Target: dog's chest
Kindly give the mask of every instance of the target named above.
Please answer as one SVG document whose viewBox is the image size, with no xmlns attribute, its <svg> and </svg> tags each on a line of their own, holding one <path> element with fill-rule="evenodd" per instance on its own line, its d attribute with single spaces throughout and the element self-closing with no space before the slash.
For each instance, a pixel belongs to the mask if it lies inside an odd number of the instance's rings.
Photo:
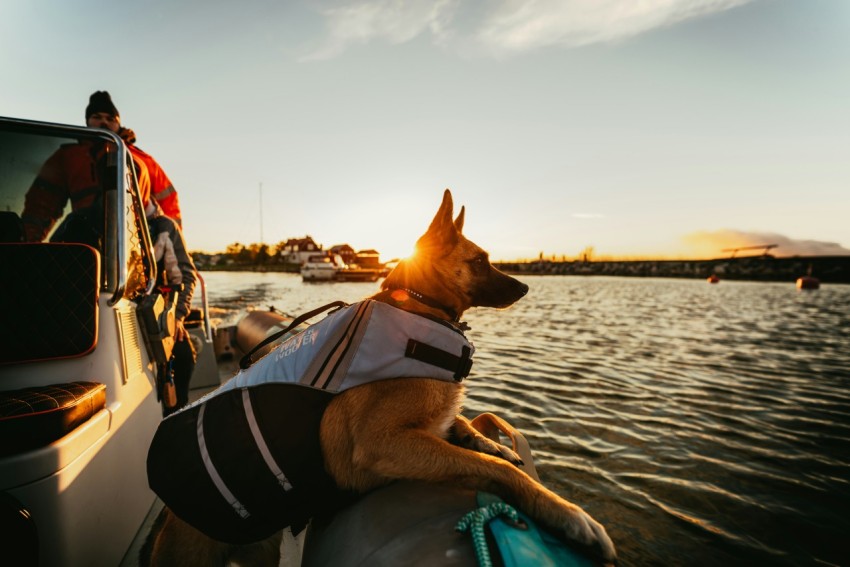
<svg viewBox="0 0 850 567">
<path fill-rule="evenodd" d="M 445 413 L 437 423 L 437 431 L 434 433 L 441 438 L 446 439 L 449 437 L 457 416 L 460 412 L 460 404 L 452 407 L 451 411 L 446 411 Z"/>
</svg>

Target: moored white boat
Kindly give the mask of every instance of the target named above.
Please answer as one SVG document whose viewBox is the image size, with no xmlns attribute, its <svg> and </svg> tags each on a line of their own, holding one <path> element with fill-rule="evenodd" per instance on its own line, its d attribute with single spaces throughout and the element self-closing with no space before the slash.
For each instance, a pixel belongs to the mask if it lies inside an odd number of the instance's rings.
<svg viewBox="0 0 850 567">
<path fill-rule="evenodd" d="M 342 281 L 371 282 L 375 282 L 383 275 L 381 269 L 369 268 L 360 268 L 350 267 L 345 269 L 339 270 L 336 274 L 336 281 Z"/>
<path fill-rule="evenodd" d="M 339 254 L 331 255 L 313 255 L 308 257 L 308 259 L 301 268 L 300 273 L 304 281 L 335 281 L 339 272 L 347 267 Z"/>
</svg>

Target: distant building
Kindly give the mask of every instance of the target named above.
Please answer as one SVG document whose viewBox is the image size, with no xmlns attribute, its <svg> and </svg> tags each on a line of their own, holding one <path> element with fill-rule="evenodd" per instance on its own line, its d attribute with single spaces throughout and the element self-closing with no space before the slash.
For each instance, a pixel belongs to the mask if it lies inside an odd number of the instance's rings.
<svg viewBox="0 0 850 567">
<path fill-rule="evenodd" d="M 379 252 L 373 249 L 365 249 L 357 252 L 354 262 L 362 268 L 378 268 L 382 267 L 380 260 Z"/>
<path fill-rule="evenodd" d="M 331 247 L 329 252 L 332 254 L 338 254 L 343 260 L 347 264 L 353 263 L 356 256 L 356 252 L 350 245 L 346 244 L 339 244 Z"/>
<path fill-rule="evenodd" d="M 322 252 L 322 246 L 315 243 L 311 236 L 308 235 L 303 238 L 296 238 L 288 239 L 279 252 L 282 261 L 288 263 L 304 265 L 310 255 L 315 255 Z"/>
</svg>

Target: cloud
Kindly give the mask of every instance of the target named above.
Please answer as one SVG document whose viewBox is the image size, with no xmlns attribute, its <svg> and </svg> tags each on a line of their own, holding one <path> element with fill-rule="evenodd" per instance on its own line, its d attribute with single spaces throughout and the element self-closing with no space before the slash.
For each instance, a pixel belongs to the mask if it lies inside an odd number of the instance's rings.
<svg viewBox="0 0 850 567">
<path fill-rule="evenodd" d="M 620 41 L 657 28 L 670 26 L 683 21 L 727 10 L 746 3 L 752 0 L 651 0 L 645 1 L 623 0 L 505 0 L 499 3 L 499 8 L 483 22 L 477 34 L 477 41 L 483 46 L 495 52 L 522 52 L 550 46 L 572 47 Z"/>
<path fill-rule="evenodd" d="M 778 245 L 769 252 L 777 257 L 800 256 L 833 255 L 850 255 L 850 250 L 837 243 L 811 240 L 803 240 L 793 239 L 777 233 L 766 233 L 748 232 L 730 229 L 714 231 L 698 231 L 689 234 L 682 238 L 685 244 L 696 257 L 706 257 L 713 258 L 722 257 L 731 253 L 723 250 L 746 247 L 765 246 L 773 244 Z M 739 255 L 748 255 L 761 254 L 764 250 L 740 250 Z"/>
<path fill-rule="evenodd" d="M 670 26 L 688 20 L 728 10 L 756 0 L 492 0 L 486 3 L 463 3 L 459 0 L 356 0 L 319 10 L 320 15 L 326 23 L 327 35 L 322 42 L 306 59 L 327 59 L 337 56 L 350 46 L 380 40 L 393 44 L 405 43 L 423 34 L 429 34 L 433 42 L 460 51 L 499 56 L 525 52 L 547 47 L 572 47 L 620 41 L 654 29 Z"/>
<path fill-rule="evenodd" d="M 326 23 L 327 35 L 320 47 L 307 56 L 306 60 L 329 59 L 340 54 L 351 45 L 365 44 L 375 40 L 383 40 L 391 44 L 405 43 L 424 33 L 430 33 L 435 39 L 444 36 L 446 27 L 453 18 L 456 0 L 372 0 L 366 1 L 343 2 L 341 6 L 326 8 L 319 12 Z"/>
</svg>

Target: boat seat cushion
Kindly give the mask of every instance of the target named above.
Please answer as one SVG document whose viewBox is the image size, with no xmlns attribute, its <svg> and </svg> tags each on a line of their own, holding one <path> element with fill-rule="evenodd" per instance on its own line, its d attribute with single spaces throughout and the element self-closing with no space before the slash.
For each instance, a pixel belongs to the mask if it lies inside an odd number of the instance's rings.
<svg viewBox="0 0 850 567">
<path fill-rule="evenodd" d="M 75 382 L 0 392 L 0 457 L 22 452 L 45 446 L 65 436 L 105 407 L 106 397 L 106 387 L 103 383 L 79 381 Z"/>
<path fill-rule="evenodd" d="M 0 248 L 0 290 L 0 311 L 4 321 L 0 344 L 0 364 L 4 364 L 81 356 L 90 353 L 96 346 L 98 333 L 99 253 L 90 246 L 72 243 L 25 243 L 15 244 L 1 243 Z"/>
</svg>

